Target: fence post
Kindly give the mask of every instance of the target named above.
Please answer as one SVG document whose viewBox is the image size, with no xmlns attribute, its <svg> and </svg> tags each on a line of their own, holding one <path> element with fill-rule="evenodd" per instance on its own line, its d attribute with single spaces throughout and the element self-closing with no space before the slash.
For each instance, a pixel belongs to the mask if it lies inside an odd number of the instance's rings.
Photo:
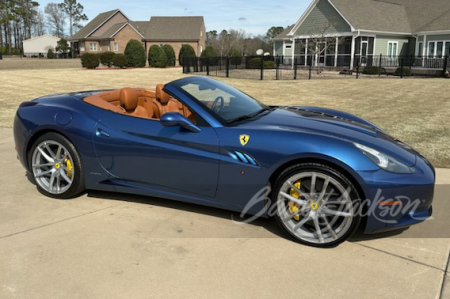
<svg viewBox="0 0 450 299">
<path fill-rule="evenodd" d="M 356 61 L 356 79 L 360 78 L 359 77 L 359 59 L 354 60 Z"/>
<path fill-rule="evenodd" d="M 263 80 L 264 74 L 264 58 L 265 57 L 261 56 L 261 64 L 260 66 L 261 70 L 260 68 L 261 73 L 260 76 L 260 80 Z"/>
<path fill-rule="evenodd" d="M 206 57 L 206 72 L 208 77 L 210 75 L 210 71 L 209 67 L 210 63 L 210 58 L 208 57 Z"/>
<path fill-rule="evenodd" d="M 309 64 L 309 80 L 311 80 L 312 66 L 312 56 Z"/>
<path fill-rule="evenodd" d="M 382 54 L 380 54 L 379 63 L 379 77 L 381 77 L 382 62 Z"/>
<path fill-rule="evenodd" d="M 297 78 L 297 58 L 294 58 L 294 80 L 298 79 Z"/>
<path fill-rule="evenodd" d="M 183 65 L 186 69 L 186 73 L 185 71 L 186 74 L 190 73 L 190 62 L 191 58 L 189 57 L 183 58 L 183 62 L 182 60 Z"/>
<path fill-rule="evenodd" d="M 276 80 L 279 80 L 279 69 L 280 63 L 278 62 L 280 62 L 278 58 L 277 57 L 275 61 L 276 63 Z"/>
<path fill-rule="evenodd" d="M 403 78 L 403 75 L 404 61 L 402 57 L 400 61 L 401 63 L 401 72 L 400 77 Z"/>
<path fill-rule="evenodd" d="M 226 61 L 226 77 L 228 78 L 229 76 L 230 62 L 229 58 L 227 56 Z"/>
<path fill-rule="evenodd" d="M 444 56 L 444 61 L 443 66 L 444 64 L 443 73 L 443 77 L 446 78 L 446 74 L 448 65 L 448 62 L 449 56 Z"/>
</svg>

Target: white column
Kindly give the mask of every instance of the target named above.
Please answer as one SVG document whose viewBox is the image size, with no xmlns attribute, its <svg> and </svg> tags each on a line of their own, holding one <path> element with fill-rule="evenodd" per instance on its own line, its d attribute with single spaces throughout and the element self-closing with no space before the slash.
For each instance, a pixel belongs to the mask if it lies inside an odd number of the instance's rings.
<svg viewBox="0 0 450 299">
<path fill-rule="evenodd" d="M 338 46 L 339 41 L 339 37 L 336 37 L 335 52 L 335 61 L 334 66 L 337 67 L 338 52 L 338 48 L 339 44 Z"/>
<path fill-rule="evenodd" d="M 307 66 L 308 54 L 308 38 L 306 38 L 305 51 L 305 66 Z"/>
<path fill-rule="evenodd" d="M 423 38 L 423 55 L 421 56 L 425 57 L 427 53 L 428 46 L 427 39 L 427 35 L 424 35 Z"/>
<path fill-rule="evenodd" d="M 352 37 L 351 52 L 351 56 L 350 69 L 353 69 L 354 63 L 355 47 L 355 41 L 356 37 L 354 36 Z"/>
<path fill-rule="evenodd" d="M 428 49 L 427 36 L 428 35 L 424 34 L 423 39 L 423 48 L 422 52 L 423 50 L 422 58 L 423 56 L 422 61 L 422 67 L 425 67 L 425 62 L 427 50 Z"/>
</svg>

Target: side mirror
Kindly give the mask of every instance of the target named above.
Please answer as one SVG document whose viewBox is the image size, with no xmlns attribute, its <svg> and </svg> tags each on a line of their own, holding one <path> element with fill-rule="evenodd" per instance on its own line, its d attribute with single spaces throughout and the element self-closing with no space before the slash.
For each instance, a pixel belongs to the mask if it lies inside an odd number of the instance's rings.
<svg viewBox="0 0 450 299">
<path fill-rule="evenodd" d="M 201 129 L 192 123 L 189 119 L 177 112 L 170 112 L 162 115 L 160 119 L 161 124 L 166 127 L 179 126 L 183 128 L 192 132 L 197 133 L 201 131 Z"/>
</svg>

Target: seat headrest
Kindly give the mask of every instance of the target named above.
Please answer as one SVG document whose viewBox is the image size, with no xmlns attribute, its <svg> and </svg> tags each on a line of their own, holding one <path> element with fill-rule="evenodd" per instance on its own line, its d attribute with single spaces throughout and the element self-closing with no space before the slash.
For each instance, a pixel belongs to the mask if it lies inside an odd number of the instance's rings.
<svg viewBox="0 0 450 299">
<path fill-rule="evenodd" d="M 138 103 L 138 97 L 134 90 L 133 89 L 128 87 L 125 87 L 120 90 L 120 102 L 126 110 L 133 110 L 137 107 Z"/>
<path fill-rule="evenodd" d="M 168 103 L 170 99 L 170 95 L 163 91 L 164 85 L 165 84 L 158 84 L 156 87 L 156 97 L 160 102 L 162 104 L 166 104 Z"/>
</svg>

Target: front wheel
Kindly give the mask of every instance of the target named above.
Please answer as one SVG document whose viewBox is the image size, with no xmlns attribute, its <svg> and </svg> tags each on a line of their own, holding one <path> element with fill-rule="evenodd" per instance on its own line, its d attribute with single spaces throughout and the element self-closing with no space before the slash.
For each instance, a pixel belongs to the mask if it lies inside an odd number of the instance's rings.
<svg viewBox="0 0 450 299">
<path fill-rule="evenodd" d="M 273 202 L 276 202 L 276 212 L 275 217 L 279 225 L 291 236 L 297 241 L 303 244 L 318 247 L 330 247 L 338 245 L 350 237 L 358 227 L 361 217 L 357 212 L 360 202 L 360 198 L 357 191 L 350 181 L 340 172 L 325 165 L 313 163 L 302 163 L 288 168 L 279 176 L 274 186 L 272 197 Z"/>
<path fill-rule="evenodd" d="M 66 199 L 78 194 L 84 190 L 84 177 L 83 168 L 80 156 L 71 142 L 61 135 L 56 133 L 48 133 L 39 137 L 33 145 L 29 154 L 29 159 L 33 178 L 39 191 L 44 195 L 55 198 Z"/>
</svg>

